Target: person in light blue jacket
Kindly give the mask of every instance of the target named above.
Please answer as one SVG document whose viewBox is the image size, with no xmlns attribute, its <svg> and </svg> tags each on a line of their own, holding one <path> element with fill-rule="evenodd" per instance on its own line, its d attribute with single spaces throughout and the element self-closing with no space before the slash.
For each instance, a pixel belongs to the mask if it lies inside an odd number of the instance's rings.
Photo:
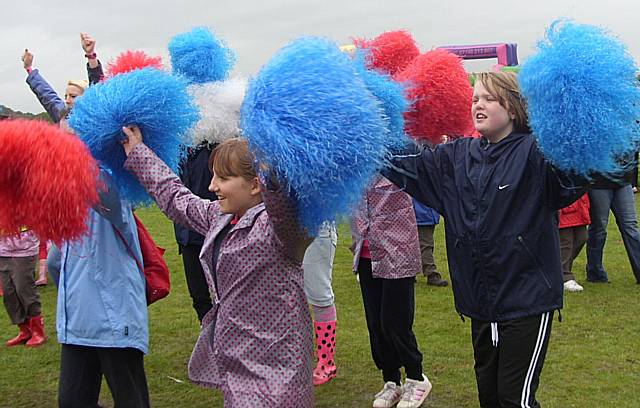
<svg viewBox="0 0 640 408">
<path fill-rule="evenodd" d="M 149 339 L 145 279 L 136 262 L 143 263 L 137 231 L 131 205 L 122 199 L 106 170 L 100 170 L 105 189 L 100 191 L 100 201 L 87 217 L 88 234 L 78 240 L 66 243 L 50 252 L 48 262 L 52 271 L 59 271 L 58 294 L 56 325 L 58 340 L 61 345 L 61 355 L 58 403 L 61 408 L 97 407 L 103 375 L 107 381 L 116 407 L 149 408 L 149 398 L 143 358 L 148 351 Z M 88 82 L 69 81 L 64 102 L 36 69 L 31 68 L 33 55 L 26 50 L 22 60 L 28 73 L 27 83 L 54 122 L 64 125 L 67 113 L 72 108 L 75 97 L 81 97 Z M 89 61 L 87 67 L 91 84 L 98 81 L 102 71 L 94 51 L 95 41 L 86 34 L 81 34 L 81 43 Z"/>
<path fill-rule="evenodd" d="M 148 389 L 144 370 L 143 355 L 148 352 L 148 319 L 145 289 L 145 280 L 133 256 L 142 264 L 142 258 L 135 221 L 130 203 L 121 200 L 117 189 L 106 171 L 102 170 L 101 177 L 108 190 L 100 192 L 100 204 L 90 211 L 87 221 L 89 231 L 87 235 L 76 241 L 65 243 L 60 247 L 60 259 L 52 261 L 60 266 L 56 323 L 58 341 L 62 344 L 58 401 L 60 407 L 96 407 L 103 374 L 107 381 L 116 406 L 149 407 Z"/>
</svg>

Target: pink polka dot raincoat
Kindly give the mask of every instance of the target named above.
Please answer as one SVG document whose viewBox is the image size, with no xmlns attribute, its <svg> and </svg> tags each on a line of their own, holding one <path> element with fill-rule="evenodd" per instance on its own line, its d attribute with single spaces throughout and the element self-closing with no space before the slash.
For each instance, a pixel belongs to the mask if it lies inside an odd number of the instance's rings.
<svg viewBox="0 0 640 408">
<path fill-rule="evenodd" d="M 353 241 L 352 250 L 354 254 L 353 270 L 357 271 L 364 240 L 368 241 L 369 249 L 371 256 L 372 272 L 373 278 L 392 279 L 415 277 L 421 270 L 421 260 L 417 226 L 413 204 L 411 197 L 382 176 L 377 176 L 366 191 L 362 200 L 352 219 L 351 229 Z"/>
<path fill-rule="evenodd" d="M 203 327 L 189 363 L 189 378 L 197 384 L 222 389 L 226 407 L 293 407 L 300 408 L 313 407 L 312 367 L 313 346 L 311 320 L 303 288 L 302 258 L 310 240 L 298 225 L 292 205 L 282 193 L 263 189 L 263 203 L 248 210 L 231 229 L 222 242 L 216 268 L 217 289 L 212 276 L 213 248 L 215 237 L 234 217 L 220 212 L 218 203 L 198 198 L 182 185 L 178 177 L 147 147 L 141 144 L 133 149 L 124 166 L 137 177 L 154 198 L 163 212 L 171 219 L 205 236 L 205 241 L 200 257 L 212 296 L 214 306 L 203 320 Z"/>
</svg>

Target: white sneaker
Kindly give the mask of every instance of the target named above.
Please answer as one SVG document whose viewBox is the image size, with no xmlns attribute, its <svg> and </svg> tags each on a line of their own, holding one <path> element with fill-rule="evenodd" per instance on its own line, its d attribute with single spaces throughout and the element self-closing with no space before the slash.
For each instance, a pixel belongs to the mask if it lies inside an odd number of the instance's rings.
<svg viewBox="0 0 640 408">
<path fill-rule="evenodd" d="M 402 387 L 397 385 L 393 382 L 386 382 L 383 389 L 375 395 L 375 399 L 373 403 L 373 408 L 390 408 L 395 406 L 400 400 L 402 392 Z"/>
<path fill-rule="evenodd" d="M 400 408 L 417 408 L 421 406 L 426 399 L 432 389 L 432 385 L 426 375 L 422 374 L 423 378 L 423 381 L 412 380 L 407 378 L 403 387 L 401 399 L 397 407 Z"/>
<path fill-rule="evenodd" d="M 579 292 L 584 290 L 584 287 L 579 284 L 574 280 L 570 280 L 565 282 L 564 283 L 564 290 L 570 292 Z"/>
</svg>

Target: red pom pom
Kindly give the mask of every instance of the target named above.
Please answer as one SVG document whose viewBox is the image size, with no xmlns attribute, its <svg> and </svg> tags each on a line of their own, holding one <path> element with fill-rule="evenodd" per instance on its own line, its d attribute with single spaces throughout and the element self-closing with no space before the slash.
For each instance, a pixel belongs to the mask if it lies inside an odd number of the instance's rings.
<svg viewBox="0 0 640 408">
<path fill-rule="evenodd" d="M 403 70 L 393 77 L 396 81 L 408 83 L 407 98 L 413 102 L 411 107 L 405 114 L 405 132 L 416 139 L 426 139 L 434 143 L 440 143 L 443 135 L 459 135 L 468 134 L 469 129 L 473 128 L 471 117 L 471 106 L 473 91 L 467 74 L 459 57 L 445 50 L 435 49 L 417 57 Z"/>
<path fill-rule="evenodd" d="M 161 56 L 153 57 L 148 56 L 145 52 L 128 50 L 120 54 L 115 61 L 108 63 L 107 70 L 107 77 L 112 77 L 118 74 L 125 73 L 138 69 L 150 67 L 158 69 L 162 69 L 163 68 Z"/>
<path fill-rule="evenodd" d="M 372 40 L 354 39 L 354 44 L 359 48 L 369 49 L 371 51 L 366 58 L 367 64 L 369 69 L 375 69 L 392 76 L 406 67 L 413 59 L 419 55 L 419 49 L 416 44 L 410 33 L 403 31 L 394 31 L 390 32 L 385 32 Z"/>
<path fill-rule="evenodd" d="M 17 233 L 24 225 L 44 240 L 51 240 L 59 244 L 63 241 L 76 239 L 87 232 L 86 220 L 89 208 L 98 203 L 99 170 L 95 161 L 86 147 L 76 136 L 69 134 L 55 126 L 41 121 L 12 120 L 0 122 L 0 217 L 0 230 L 6 233 Z"/>
</svg>

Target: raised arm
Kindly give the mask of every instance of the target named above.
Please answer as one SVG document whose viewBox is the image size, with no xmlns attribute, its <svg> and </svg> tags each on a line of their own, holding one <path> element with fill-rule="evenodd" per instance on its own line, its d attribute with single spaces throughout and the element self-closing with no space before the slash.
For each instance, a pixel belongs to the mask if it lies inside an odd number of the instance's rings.
<svg viewBox="0 0 640 408">
<path fill-rule="evenodd" d="M 443 153 L 442 149 L 449 146 L 445 145 L 432 149 L 428 147 L 412 144 L 405 149 L 389 156 L 387 166 L 381 170 L 381 174 L 420 202 L 434 209 L 440 214 L 444 214 L 444 209 L 442 203 L 442 159 Z"/>
<path fill-rule="evenodd" d="M 34 55 L 26 49 L 22 57 L 23 65 L 28 74 L 26 81 L 29 86 L 38 99 L 40 103 L 55 123 L 58 123 L 62 118 L 65 108 L 65 103 L 45 79 L 40 74 L 38 70 L 32 67 Z"/>
<path fill-rule="evenodd" d="M 285 253 L 291 258 L 299 262 L 302 262 L 307 246 L 311 243 L 312 239 L 299 223 L 297 216 L 297 209 L 294 203 L 277 183 L 266 177 L 261 174 L 262 193 L 263 201 L 271 223 L 277 237 L 280 242 Z"/>
<path fill-rule="evenodd" d="M 104 77 L 102 66 L 100 62 L 97 57 L 95 50 L 96 40 L 87 33 L 80 33 L 80 40 L 82 48 L 87 59 L 87 70 L 88 78 L 90 85 L 96 84 L 101 81 Z"/>
<path fill-rule="evenodd" d="M 587 191 L 589 184 L 586 179 L 558 170 L 546 160 L 538 149 L 534 146 L 529 156 L 530 162 L 538 169 L 541 186 L 541 190 L 545 196 L 545 202 L 550 209 L 555 210 L 559 210 L 571 204 L 577 200 Z"/>
<path fill-rule="evenodd" d="M 138 127 L 132 126 L 123 129 L 128 138 L 123 144 L 127 158 L 125 162 L 125 168 L 131 172 L 141 183 L 154 199 L 160 208 L 171 220 L 181 224 L 205 236 L 220 215 L 218 203 L 203 199 L 195 195 L 183 185 L 177 175 L 172 172 L 170 168 L 147 147 L 142 142 L 142 136 Z"/>
</svg>

